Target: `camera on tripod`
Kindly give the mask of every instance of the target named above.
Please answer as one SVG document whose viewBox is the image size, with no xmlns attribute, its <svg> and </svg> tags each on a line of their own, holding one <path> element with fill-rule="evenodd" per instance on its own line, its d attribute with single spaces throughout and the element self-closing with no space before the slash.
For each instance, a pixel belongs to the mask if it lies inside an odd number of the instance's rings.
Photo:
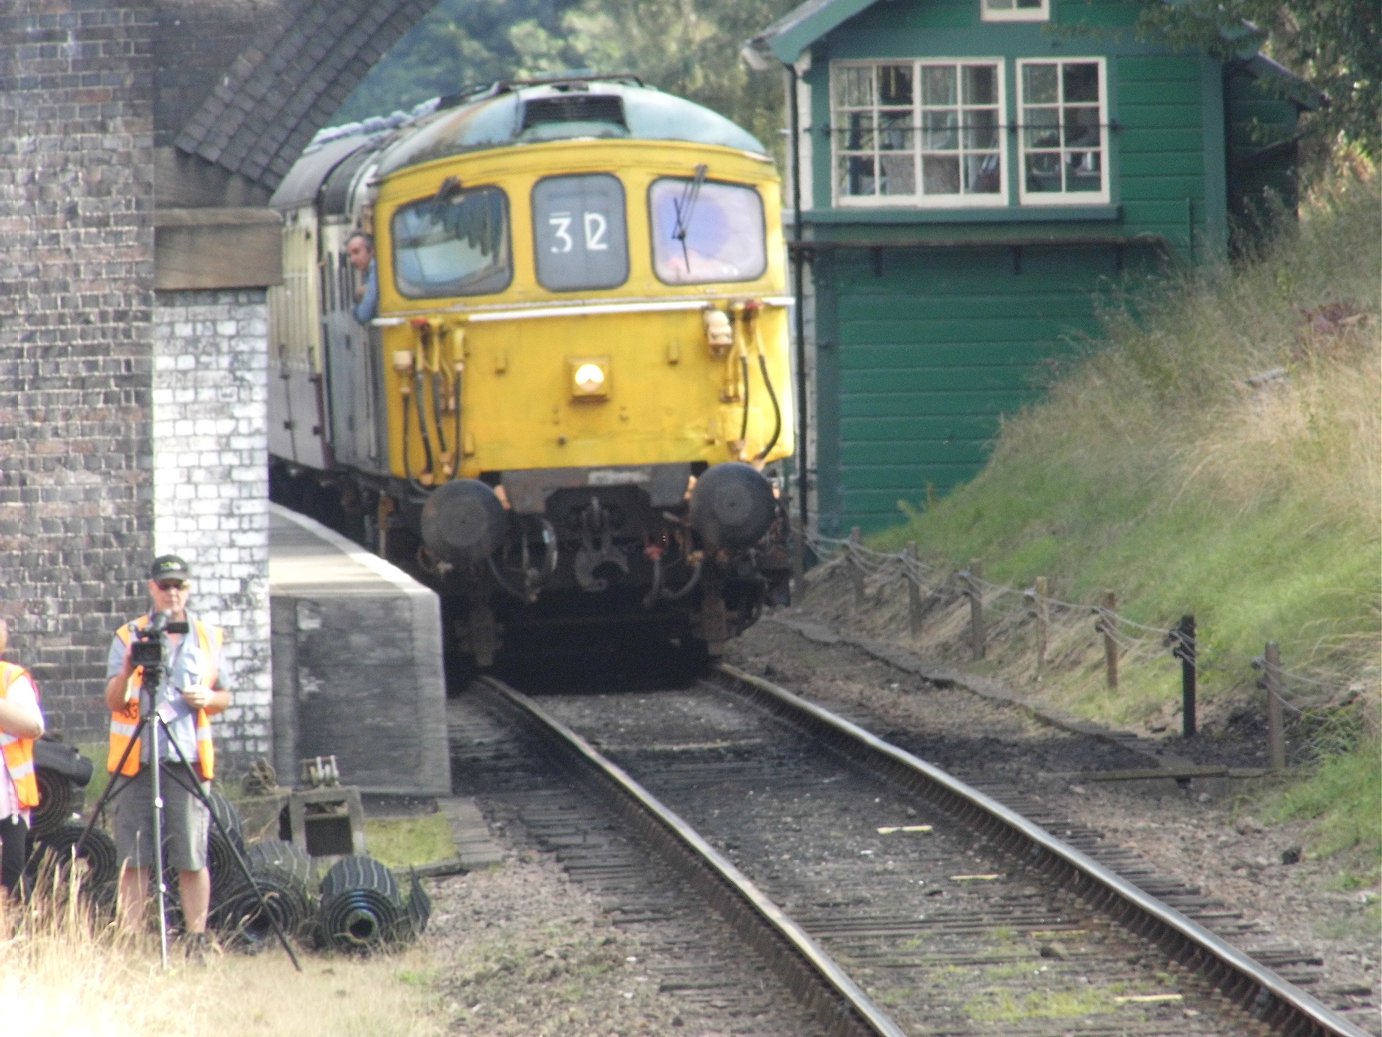
<svg viewBox="0 0 1382 1037">
<path fill-rule="evenodd" d="M 157 668 L 162 666 L 165 657 L 166 635 L 171 633 L 186 634 L 190 628 L 187 622 L 170 622 L 166 612 L 158 612 L 153 615 L 149 623 L 142 629 L 136 629 L 131 645 L 131 663 L 136 667 Z"/>
</svg>

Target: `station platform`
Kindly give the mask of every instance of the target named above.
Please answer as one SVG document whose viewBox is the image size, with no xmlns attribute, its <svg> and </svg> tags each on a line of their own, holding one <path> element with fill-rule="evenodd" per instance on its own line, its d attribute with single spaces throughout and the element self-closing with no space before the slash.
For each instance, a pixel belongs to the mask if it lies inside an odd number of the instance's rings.
<svg viewBox="0 0 1382 1037">
<path fill-rule="evenodd" d="M 320 523 L 271 503 L 269 549 L 273 697 L 274 765 L 283 785 L 302 783 L 301 761 L 334 756 L 340 782 L 372 795 L 443 797 L 451 795 L 440 605 L 435 593 L 396 568 Z"/>
</svg>

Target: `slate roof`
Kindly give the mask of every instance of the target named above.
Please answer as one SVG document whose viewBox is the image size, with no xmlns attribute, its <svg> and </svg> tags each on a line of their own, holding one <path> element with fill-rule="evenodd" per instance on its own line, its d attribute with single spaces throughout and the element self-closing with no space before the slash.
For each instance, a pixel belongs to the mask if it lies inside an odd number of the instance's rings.
<svg viewBox="0 0 1382 1037">
<path fill-rule="evenodd" d="M 436 5 L 433 0 L 197 0 L 158 0 L 160 10 L 156 52 L 155 143 L 173 146 L 273 191 L 317 130 L 324 126 L 375 62 Z"/>
<path fill-rule="evenodd" d="M 766 62 L 769 54 L 782 64 L 793 64 L 812 43 L 850 18 L 873 5 L 877 0 L 808 0 L 781 17 L 748 42 L 746 48 Z"/>
</svg>

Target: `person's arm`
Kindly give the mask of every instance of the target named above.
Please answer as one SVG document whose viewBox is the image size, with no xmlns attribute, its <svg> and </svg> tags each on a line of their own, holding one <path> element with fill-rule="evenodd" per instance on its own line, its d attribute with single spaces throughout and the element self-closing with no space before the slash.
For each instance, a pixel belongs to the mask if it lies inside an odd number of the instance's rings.
<svg viewBox="0 0 1382 1037">
<path fill-rule="evenodd" d="M 38 706 L 36 692 L 28 676 L 21 676 L 12 683 L 5 698 L 0 699 L 0 730 L 19 738 L 38 738 L 44 733 L 45 725 L 41 711 Z"/>
<path fill-rule="evenodd" d="M 108 679 L 104 691 L 104 700 L 107 707 L 112 713 L 126 709 L 126 694 L 128 682 L 134 671 L 134 667 L 130 658 L 130 646 L 123 643 L 118 637 L 113 637 L 108 655 L 107 668 Z"/>
<path fill-rule="evenodd" d="M 197 683 L 181 689 L 183 702 L 194 710 L 203 709 L 210 715 L 216 715 L 225 711 L 230 704 L 231 694 L 224 679 L 224 657 L 218 637 L 213 640 L 213 658 L 210 663 L 211 672 L 215 673 L 215 687 L 210 687 L 203 683 Z"/>
<path fill-rule="evenodd" d="M 193 709 L 205 709 L 208 715 L 214 715 L 224 712 L 230 704 L 231 696 L 228 690 L 221 688 L 210 688 L 203 684 L 196 684 L 183 689 L 182 694 L 183 701 Z"/>
<path fill-rule="evenodd" d="M 366 273 L 363 295 L 353 310 L 356 321 L 364 325 L 376 317 L 378 306 L 378 295 L 377 266 L 375 262 L 371 261 Z"/>
</svg>

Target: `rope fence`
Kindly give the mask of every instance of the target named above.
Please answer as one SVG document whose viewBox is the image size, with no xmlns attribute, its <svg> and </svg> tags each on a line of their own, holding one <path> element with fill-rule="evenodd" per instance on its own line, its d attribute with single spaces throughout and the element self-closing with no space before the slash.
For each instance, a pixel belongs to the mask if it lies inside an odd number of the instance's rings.
<svg viewBox="0 0 1382 1037">
<path fill-rule="evenodd" d="M 1354 745 L 1365 722 L 1363 685 L 1333 676 L 1292 671 L 1283 666 L 1277 642 L 1266 643 L 1262 656 L 1241 659 L 1221 650 L 1205 653 L 1194 615 L 1183 615 L 1173 624 L 1152 627 L 1119 613 L 1116 593 L 1107 590 L 1097 603 L 1068 602 L 1050 595 L 1046 577 L 1038 577 L 1030 588 L 1017 588 L 985 580 L 981 560 L 972 558 L 964 569 L 942 569 L 921 561 L 914 542 L 898 553 L 886 554 L 864 547 L 857 526 L 845 540 L 807 532 L 801 544 L 823 563 L 841 566 L 851 585 L 856 604 L 899 587 L 905 587 L 909 630 L 914 638 L 922 636 L 929 622 L 945 622 L 945 634 L 973 661 L 983 660 L 1000 646 L 1027 645 L 1033 655 L 1033 674 L 1039 681 L 1059 667 L 1085 659 L 1094 644 L 1102 649 L 1105 688 L 1115 691 L 1130 666 L 1164 665 L 1169 658 L 1180 664 L 1182 733 L 1187 739 L 1196 736 L 1198 683 L 1203 675 L 1221 677 L 1231 685 L 1251 679 L 1265 697 L 1267 754 L 1272 770 L 1310 763 Z M 963 621 L 955 615 L 956 608 L 965 613 Z"/>
</svg>

